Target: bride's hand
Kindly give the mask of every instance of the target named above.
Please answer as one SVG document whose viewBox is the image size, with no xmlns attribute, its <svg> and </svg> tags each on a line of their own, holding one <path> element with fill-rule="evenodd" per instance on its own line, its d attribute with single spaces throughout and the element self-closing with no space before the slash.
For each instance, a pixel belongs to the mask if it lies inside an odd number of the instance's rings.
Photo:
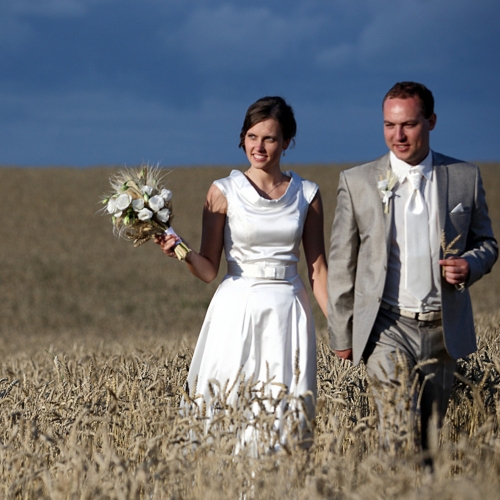
<svg viewBox="0 0 500 500">
<path fill-rule="evenodd" d="M 155 235 L 154 239 L 155 243 L 159 244 L 162 250 L 167 256 L 172 257 L 176 257 L 174 250 L 175 245 L 180 241 L 180 238 L 172 235 L 163 234 L 161 235 Z"/>
</svg>

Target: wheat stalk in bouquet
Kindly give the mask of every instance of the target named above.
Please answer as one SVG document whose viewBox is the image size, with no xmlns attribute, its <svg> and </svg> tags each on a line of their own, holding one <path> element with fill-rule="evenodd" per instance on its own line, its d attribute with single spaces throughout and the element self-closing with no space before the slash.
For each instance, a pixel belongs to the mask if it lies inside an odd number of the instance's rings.
<svg viewBox="0 0 500 500">
<path fill-rule="evenodd" d="M 102 211 L 111 215 L 114 233 L 118 236 L 133 242 L 135 246 L 139 246 L 151 239 L 156 235 L 165 233 L 176 235 L 170 224 L 172 217 L 172 192 L 163 185 L 163 174 L 158 166 L 145 165 L 137 169 L 123 169 L 110 178 L 112 193 L 104 196 L 102 202 L 105 206 Z M 190 249 L 184 242 L 180 241 L 174 248 L 175 254 L 179 260 L 184 260 Z"/>
</svg>

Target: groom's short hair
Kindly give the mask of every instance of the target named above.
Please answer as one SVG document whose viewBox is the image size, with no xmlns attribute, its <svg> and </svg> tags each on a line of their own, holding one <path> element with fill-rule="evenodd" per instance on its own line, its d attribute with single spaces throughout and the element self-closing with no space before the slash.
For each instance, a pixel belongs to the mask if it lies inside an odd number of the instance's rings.
<svg viewBox="0 0 500 500">
<path fill-rule="evenodd" d="M 422 113 L 425 119 L 429 119 L 434 112 L 434 100 L 432 92 L 424 85 L 420 83 L 408 81 L 409 82 L 398 82 L 388 91 L 383 100 L 383 106 L 387 99 L 394 98 L 406 99 L 409 98 L 416 97 L 420 100 Z"/>
</svg>

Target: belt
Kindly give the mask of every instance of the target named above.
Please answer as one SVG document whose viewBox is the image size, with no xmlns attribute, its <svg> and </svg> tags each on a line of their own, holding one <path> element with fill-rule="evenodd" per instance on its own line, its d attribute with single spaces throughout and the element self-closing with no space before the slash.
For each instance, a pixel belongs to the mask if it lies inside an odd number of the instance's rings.
<svg viewBox="0 0 500 500">
<path fill-rule="evenodd" d="M 262 262 L 245 264 L 241 264 L 234 262 L 228 262 L 228 274 L 234 276 L 239 276 L 253 278 L 259 278 L 275 280 L 281 280 L 288 279 L 296 275 L 297 275 L 297 266 L 295 263 L 286 265 L 267 262 Z"/>
<path fill-rule="evenodd" d="M 442 317 L 441 311 L 419 312 L 413 312 L 398 308 L 390 305 L 382 301 L 380 308 L 390 311 L 399 315 L 403 317 L 426 322 L 435 321 L 441 319 Z"/>
</svg>

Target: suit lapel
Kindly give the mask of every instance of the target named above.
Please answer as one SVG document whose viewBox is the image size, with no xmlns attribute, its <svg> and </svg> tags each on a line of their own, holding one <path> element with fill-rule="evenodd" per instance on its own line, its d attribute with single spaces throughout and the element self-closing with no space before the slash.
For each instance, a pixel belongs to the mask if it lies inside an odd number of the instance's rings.
<svg viewBox="0 0 500 500">
<path fill-rule="evenodd" d="M 385 240 L 386 242 L 387 255 L 389 254 L 390 248 L 391 237 L 391 233 L 393 214 L 393 197 L 389 201 L 389 212 L 385 214 L 383 205 L 381 202 L 379 213 L 383 219 Z M 387 173 L 390 169 L 390 158 L 388 154 L 379 159 L 377 166 L 377 181 L 383 179 L 387 179 Z"/>
<path fill-rule="evenodd" d="M 446 217 L 448 209 L 448 185 L 449 181 L 448 174 L 448 169 L 446 165 L 442 164 L 437 154 L 433 153 L 434 172 L 436 177 L 438 198 L 438 219 L 440 232 L 445 230 Z"/>
</svg>

